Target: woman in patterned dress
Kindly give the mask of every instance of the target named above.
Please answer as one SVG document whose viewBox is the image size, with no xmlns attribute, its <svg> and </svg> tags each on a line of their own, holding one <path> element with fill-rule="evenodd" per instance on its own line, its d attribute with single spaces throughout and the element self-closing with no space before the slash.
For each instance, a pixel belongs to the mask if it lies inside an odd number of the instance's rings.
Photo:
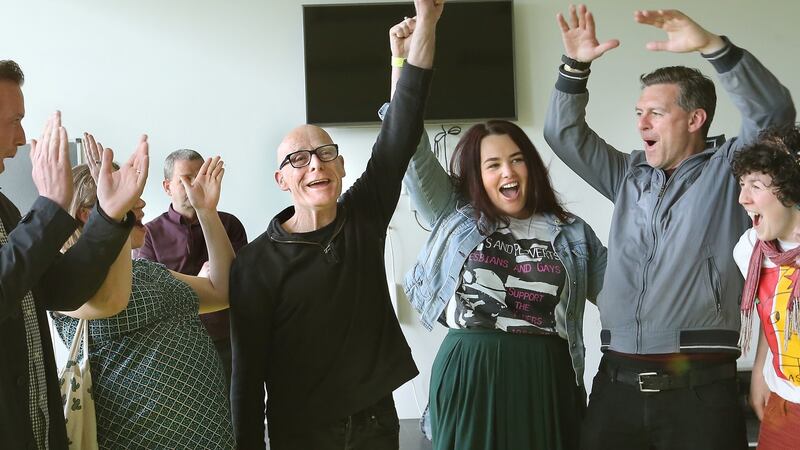
<svg viewBox="0 0 800 450">
<path fill-rule="evenodd" d="M 55 325 L 65 343 L 71 342 L 79 319 L 89 319 L 89 354 L 97 419 L 98 441 L 101 449 L 225 449 L 235 447 L 222 367 L 211 340 L 201 323 L 198 315 L 228 307 L 228 275 L 234 253 L 216 210 L 224 170 L 222 161 L 218 157 L 205 161 L 196 178 L 182 180 L 188 197 L 197 212 L 209 250 L 209 278 L 189 276 L 168 270 L 161 264 L 139 259 L 131 261 L 130 249 L 140 247 L 144 243 L 145 229 L 142 223 L 144 201 L 140 199 L 133 211 L 136 221 L 127 245 L 111 268 L 105 282 L 95 296 L 76 312 L 52 313 Z M 96 201 L 96 163 L 102 157 L 112 158 L 87 134 L 87 151 L 89 164 L 73 168 L 75 195 L 70 211 L 80 222 L 85 222 L 89 210 Z"/>
</svg>

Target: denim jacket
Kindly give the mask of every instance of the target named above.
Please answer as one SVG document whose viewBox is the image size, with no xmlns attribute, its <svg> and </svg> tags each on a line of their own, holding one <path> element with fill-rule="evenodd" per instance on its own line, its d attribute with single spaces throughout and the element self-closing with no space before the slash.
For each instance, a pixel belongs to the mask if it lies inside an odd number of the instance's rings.
<svg viewBox="0 0 800 450">
<path fill-rule="evenodd" d="M 424 134 L 404 177 L 404 183 L 421 221 L 430 225 L 432 231 L 414 266 L 405 277 L 404 292 L 414 308 L 419 312 L 423 326 L 430 330 L 454 295 L 459 284 L 462 268 L 469 254 L 490 234 L 496 229 L 496 225 L 486 223 L 487 235 L 479 232 L 479 225 L 485 218 L 478 219 L 472 206 L 459 197 L 449 177 L 430 150 L 428 136 Z M 583 322 L 585 299 L 594 300 L 602 287 L 606 263 L 606 249 L 589 226 L 577 216 L 572 216 L 565 222 L 547 213 L 544 217 L 551 231 L 550 241 L 565 267 L 567 275 L 567 286 L 562 291 L 560 301 L 556 308 L 556 320 L 565 323 L 566 335 L 560 336 L 567 340 L 577 384 L 582 385 L 584 366 Z"/>
</svg>

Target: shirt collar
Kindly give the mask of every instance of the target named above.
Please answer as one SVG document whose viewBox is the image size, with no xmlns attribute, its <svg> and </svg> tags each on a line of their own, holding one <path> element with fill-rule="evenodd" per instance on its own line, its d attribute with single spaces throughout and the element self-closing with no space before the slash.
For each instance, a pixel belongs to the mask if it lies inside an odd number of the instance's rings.
<svg viewBox="0 0 800 450">
<path fill-rule="evenodd" d="M 167 214 L 168 214 L 169 220 L 177 224 L 182 224 L 193 225 L 199 221 L 190 222 L 173 208 L 172 204 L 170 203 Z"/>
</svg>

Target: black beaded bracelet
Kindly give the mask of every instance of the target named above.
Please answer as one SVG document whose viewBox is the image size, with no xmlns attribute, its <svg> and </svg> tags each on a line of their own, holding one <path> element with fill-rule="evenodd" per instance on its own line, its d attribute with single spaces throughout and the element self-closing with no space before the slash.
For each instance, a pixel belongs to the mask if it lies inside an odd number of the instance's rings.
<svg viewBox="0 0 800 450">
<path fill-rule="evenodd" d="M 580 71 L 585 71 L 589 69 L 591 65 L 591 62 L 582 62 L 571 58 L 566 55 L 562 55 L 561 59 L 562 63 L 563 63 L 573 69 Z"/>
</svg>

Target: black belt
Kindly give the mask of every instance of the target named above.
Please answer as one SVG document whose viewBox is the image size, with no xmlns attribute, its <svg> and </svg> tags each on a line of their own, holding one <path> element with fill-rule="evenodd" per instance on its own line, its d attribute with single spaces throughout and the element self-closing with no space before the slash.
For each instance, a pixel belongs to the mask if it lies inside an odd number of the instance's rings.
<svg viewBox="0 0 800 450">
<path fill-rule="evenodd" d="M 625 367 L 618 366 L 614 367 L 606 362 L 602 362 L 599 369 L 610 378 L 612 382 L 618 382 L 636 387 L 642 392 L 659 392 L 665 390 L 679 389 L 710 384 L 718 381 L 736 378 L 736 363 L 725 363 L 709 367 L 691 369 L 682 374 L 661 373 L 652 371 L 639 372 Z"/>
</svg>

